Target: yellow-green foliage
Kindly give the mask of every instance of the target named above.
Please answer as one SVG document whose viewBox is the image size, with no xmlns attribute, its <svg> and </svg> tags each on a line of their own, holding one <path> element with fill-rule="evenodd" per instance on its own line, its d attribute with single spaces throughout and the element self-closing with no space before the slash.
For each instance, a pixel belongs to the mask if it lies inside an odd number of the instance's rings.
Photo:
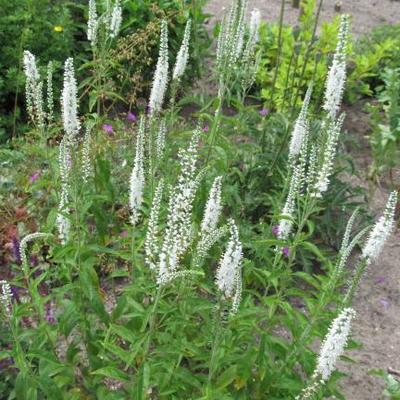
<svg viewBox="0 0 400 400">
<path fill-rule="evenodd" d="M 339 18 L 335 18 L 332 23 L 324 23 L 319 30 L 312 46 L 308 51 L 308 48 L 312 39 L 315 20 L 314 10 L 315 6 L 315 0 L 304 2 L 304 11 L 300 19 L 299 27 L 284 26 L 282 30 L 282 48 L 273 101 L 273 107 L 280 111 L 288 109 L 296 100 L 296 104 L 303 97 L 309 83 L 314 80 L 314 93 L 317 97 L 323 89 L 325 78 L 331 55 L 335 49 L 336 41 L 331 39 L 337 34 Z M 277 40 L 279 29 L 277 24 L 270 25 L 264 24 L 261 29 L 260 39 L 260 45 L 262 53 L 262 60 L 258 76 L 258 82 L 261 86 L 261 95 L 265 100 L 270 101 L 274 72 L 278 57 L 278 51 Z"/>
</svg>

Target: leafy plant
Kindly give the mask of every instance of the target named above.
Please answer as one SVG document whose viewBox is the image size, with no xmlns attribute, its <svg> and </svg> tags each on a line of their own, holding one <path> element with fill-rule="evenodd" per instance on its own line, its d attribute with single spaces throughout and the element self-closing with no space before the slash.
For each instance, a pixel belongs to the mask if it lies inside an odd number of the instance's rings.
<svg viewBox="0 0 400 400">
<path fill-rule="evenodd" d="M 377 104 L 373 106 L 369 105 L 368 109 L 372 116 L 371 120 L 372 132 L 370 139 L 374 161 L 371 173 L 379 175 L 388 170 L 391 176 L 392 169 L 399 164 L 400 160 L 399 155 L 400 131 L 400 85 L 399 81 L 400 73 L 400 69 L 386 69 L 380 74 L 385 85 L 377 89 Z"/>
<path fill-rule="evenodd" d="M 12 174 L 1 186 L 13 202 L 27 206 L 35 226 L 16 226 L 7 246 L 15 251 L 6 258 L 8 267 L 1 277 L 2 347 L 0 359 L 5 365 L 2 384 L 7 397 L 19 399 L 195 399 L 280 399 L 341 396 L 337 383 L 341 374 L 335 370 L 336 360 L 344 352 L 354 311 L 349 307 L 366 268 L 377 258 L 394 225 L 395 191 L 390 195 L 385 212 L 372 229 L 352 274 L 346 267 L 349 257 L 369 229 L 358 217 L 349 187 L 338 184 L 334 162 L 343 119 L 339 112 L 345 75 L 348 17 L 341 17 L 339 42 L 327 77 L 326 105 L 322 111 L 313 102 L 310 87 L 294 124 L 285 114 L 272 114 L 237 100 L 246 96 L 252 68 L 242 69 L 247 49 L 252 48 L 251 61 L 256 61 L 252 31 L 246 21 L 245 2 L 233 1 L 231 12 L 222 25 L 217 66 L 218 97 L 197 100 L 200 106 L 186 119 L 182 113 L 186 100 L 175 99 L 175 90 L 168 91 L 168 82 L 178 85 L 169 64 L 167 20 L 162 21 L 159 53 L 150 96 L 151 107 L 137 116 L 131 113 L 120 119 L 100 96 L 107 91 L 113 65 L 107 60 L 119 17 L 119 2 L 113 3 L 111 20 L 108 8 L 89 18 L 100 43 L 93 42 L 93 57 L 83 68 L 75 69 L 72 58 L 66 60 L 61 102 L 63 135 L 57 118 L 44 128 L 32 125 L 29 133 L 12 141 L 13 150 L 0 152 Z M 349 220 L 325 232 L 325 210 Z M 181 36 L 182 45 L 176 59 L 185 74 L 187 44 Z M 315 354 L 313 344 L 325 336 L 319 357 Z M 87 87 L 88 102 L 80 102 L 79 94 Z M 106 26 L 91 22 L 104 18 Z M 238 106 L 226 111 L 226 104 Z M 332 247 L 325 238 L 334 238 Z"/>
</svg>

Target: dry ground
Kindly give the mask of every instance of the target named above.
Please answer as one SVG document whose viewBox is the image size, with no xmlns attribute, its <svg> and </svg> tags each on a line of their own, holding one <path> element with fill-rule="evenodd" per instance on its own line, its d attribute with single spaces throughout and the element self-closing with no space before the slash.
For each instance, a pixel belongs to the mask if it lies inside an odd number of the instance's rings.
<svg viewBox="0 0 400 400">
<path fill-rule="evenodd" d="M 368 32 L 375 26 L 384 23 L 388 23 L 392 24 L 400 21 L 400 1 L 392 0 L 324 0 L 321 13 L 322 21 L 330 21 L 334 16 L 338 14 L 335 10 L 335 4 L 341 3 L 340 13 L 349 13 L 352 17 L 352 30 L 353 34 L 358 35 Z M 249 0 L 250 9 L 256 7 L 260 10 L 264 19 L 268 21 L 277 21 L 279 17 L 281 0 Z M 231 0 L 210 0 L 204 10 L 219 19 L 223 12 L 223 7 L 228 8 Z M 285 7 L 285 22 L 295 24 L 298 18 L 298 10 L 291 6 L 292 0 L 286 0 Z M 215 18 L 211 18 L 210 23 L 213 24 Z"/>
</svg>

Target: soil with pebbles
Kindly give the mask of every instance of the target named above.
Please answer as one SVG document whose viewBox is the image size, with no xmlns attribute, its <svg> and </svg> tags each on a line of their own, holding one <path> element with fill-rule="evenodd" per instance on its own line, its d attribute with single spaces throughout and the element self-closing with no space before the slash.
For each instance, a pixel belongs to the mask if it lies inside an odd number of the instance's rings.
<svg viewBox="0 0 400 400">
<path fill-rule="evenodd" d="M 384 400 L 382 379 L 368 373 L 374 369 L 379 369 L 400 371 L 400 230 L 398 226 L 380 258 L 369 270 L 363 281 L 354 304 L 357 314 L 352 330 L 354 339 L 363 344 L 360 349 L 349 351 L 348 355 L 355 360 L 355 364 L 340 362 L 339 369 L 348 375 L 342 381 L 343 391 L 347 400 Z M 364 103 L 360 102 L 346 109 L 347 115 L 345 125 L 346 134 L 354 138 L 357 145 L 349 147 L 348 150 L 355 164 L 355 175 L 344 177 L 355 185 L 363 187 L 367 190 L 369 201 L 368 206 L 373 214 L 378 215 L 383 209 L 389 193 L 388 185 L 382 182 L 378 185 L 368 180 L 368 173 L 371 160 L 371 154 L 366 136 L 369 132 L 368 115 L 364 110 Z M 340 13 L 350 13 L 352 20 L 351 31 L 357 37 L 369 31 L 375 26 L 385 23 L 400 23 L 400 2 L 389 0 L 350 0 L 344 1 L 324 0 L 321 15 L 322 21 L 328 21 L 338 14 L 336 5 L 340 3 Z M 249 8 L 255 7 L 259 8 L 265 21 L 278 21 L 281 0 L 249 0 Z M 214 26 L 216 20 L 220 20 L 225 8 L 229 7 L 231 0 L 210 0 L 204 10 L 211 15 L 208 22 L 210 29 Z M 298 10 L 293 8 L 289 0 L 285 4 L 285 22 L 295 24 L 298 19 Z M 400 168 L 393 173 L 396 187 L 400 188 Z"/>
<path fill-rule="evenodd" d="M 321 11 L 321 21 L 329 21 L 340 13 L 347 13 L 351 15 L 352 19 L 351 30 L 354 35 L 358 36 L 369 31 L 376 26 L 385 23 L 392 24 L 400 22 L 400 0 L 324 0 Z M 259 9 L 263 17 L 267 21 L 278 21 L 280 12 L 281 0 L 249 0 L 249 9 L 255 7 Z M 224 8 L 229 8 L 231 0 L 210 0 L 204 9 L 212 16 L 209 21 L 210 26 L 214 25 L 216 19 L 220 20 L 224 12 Z M 296 24 L 298 20 L 299 10 L 292 7 L 292 0 L 286 0 L 284 19 L 286 23 Z"/>
</svg>

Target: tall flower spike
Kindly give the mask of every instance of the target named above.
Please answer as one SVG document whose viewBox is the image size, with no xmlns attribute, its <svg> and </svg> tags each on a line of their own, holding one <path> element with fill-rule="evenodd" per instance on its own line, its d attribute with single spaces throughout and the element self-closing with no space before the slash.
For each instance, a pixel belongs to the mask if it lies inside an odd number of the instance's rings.
<svg viewBox="0 0 400 400">
<path fill-rule="evenodd" d="M 330 177 L 333 168 L 333 164 L 336 153 L 336 149 L 339 137 L 343 123 L 345 115 L 343 113 L 336 121 L 332 121 L 328 129 L 328 137 L 324 152 L 323 161 L 322 167 L 317 175 L 316 181 L 314 185 L 314 196 L 321 197 L 323 193 L 327 191 L 329 185 Z"/>
<path fill-rule="evenodd" d="M 384 213 L 377 222 L 372 230 L 366 243 L 362 251 L 362 257 L 369 263 L 377 259 L 381 252 L 386 241 L 390 235 L 393 229 L 395 221 L 394 217 L 397 200 L 397 192 L 393 191 L 390 195 L 388 200 L 386 206 Z"/>
<path fill-rule="evenodd" d="M 69 178 L 70 166 L 71 162 L 69 148 L 68 143 L 63 139 L 60 144 L 59 149 L 59 163 L 61 183 L 61 188 L 60 199 L 57 217 L 56 218 L 56 223 L 59 234 L 59 237 L 62 244 L 66 243 L 69 237 L 70 228 L 70 224 L 69 220 L 66 215 L 69 213 L 68 205 L 69 189 Z"/>
<path fill-rule="evenodd" d="M 12 294 L 11 289 L 9 283 L 5 280 L 0 280 L 1 293 L 0 294 L 0 303 L 1 305 L 6 318 L 9 318 L 12 311 Z"/>
<path fill-rule="evenodd" d="M 139 209 L 142 203 L 143 199 L 144 184 L 145 180 L 144 171 L 143 157 L 144 147 L 145 125 L 145 117 L 141 115 L 137 137 L 136 146 L 136 153 L 133 167 L 130 179 L 130 187 L 129 204 L 131 212 L 131 222 L 134 226 L 138 222 L 139 214 Z"/>
<path fill-rule="evenodd" d="M 260 10 L 256 9 L 252 9 L 250 20 L 248 38 L 245 48 L 243 52 L 243 61 L 245 64 L 249 63 L 254 51 L 255 46 L 259 39 L 259 33 L 258 33 L 261 21 L 261 15 Z"/>
<path fill-rule="evenodd" d="M 312 90 L 312 86 L 310 85 L 306 93 L 303 103 L 302 108 L 296 121 L 293 130 L 290 144 L 289 149 L 289 158 L 293 159 L 295 157 L 299 154 L 305 137 L 308 135 L 309 129 L 309 124 L 307 118 L 308 109 L 310 101 Z"/>
<path fill-rule="evenodd" d="M 47 118 L 50 122 L 54 120 L 54 106 L 53 85 L 53 62 L 49 61 L 47 69 Z"/>
<path fill-rule="evenodd" d="M 319 385 L 327 381 L 335 369 L 337 361 L 342 354 L 346 345 L 350 331 L 351 322 L 356 313 L 352 308 L 345 308 L 340 313 L 337 318 L 333 321 L 327 334 L 322 344 L 316 367 L 312 377 L 313 383 L 303 390 L 301 394 L 295 398 L 298 400 L 307 400 L 311 399 L 318 389 Z"/>
<path fill-rule="evenodd" d="M 49 236 L 49 234 L 45 233 L 37 232 L 35 233 L 29 234 L 27 235 L 21 240 L 20 245 L 20 252 L 21 256 L 22 264 L 24 267 L 28 267 L 27 248 L 28 243 L 37 239 L 44 238 Z"/>
<path fill-rule="evenodd" d="M 341 311 L 338 317 L 334 320 L 322 345 L 318 359 L 316 369 L 314 373 L 316 376 L 320 376 L 322 380 L 327 381 L 336 367 L 337 360 L 342 354 L 346 345 L 350 331 L 351 320 L 355 317 L 355 311 L 351 308 L 346 308 Z"/>
<path fill-rule="evenodd" d="M 161 180 L 158 185 L 154 196 L 149 219 L 147 232 L 144 245 L 145 255 L 145 260 L 150 269 L 154 270 L 157 268 L 156 261 L 160 249 L 158 233 L 159 233 L 159 218 L 161 203 L 164 187 L 164 182 L 165 181 Z"/>
<path fill-rule="evenodd" d="M 24 70 L 26 78 L 26 96 L 27 110 L 30 118 L 33 120 L 35 119 L 34 112 L 34 88 L 37 84 L 39 80 L 39 75 L 36 64 L 35 56 L 28 51 L 24 51 L 23 63 L 24 65 Z"/>
<path fill-rule="evenodd" d="M 289 190 L 286 200 L 285 204 L 282 210 L 281 215 L 285 217 L 279 221 L 278 230 L 278 238 L 284 240 L 288 238 L 292 230 L 293 222 L 292 223 L 293 214 L 295 210 L 295 206 L 296 198 L 299 193 L 300 185 L 302 181 L 301 170 L 297 165 L 293 169 Z"/>
<path fill-rule="evenodd" d="M 231 67 L 238 61 L 242 54 L 244 45 L 244 39 L 246 27 L 245 21 L 245 17 L 247 10 L 248 0 L 242 0 L 238 2 L 238 11 L 237 18 L 234 24 L 235 28 L 235 32 L 233 36 L 233 40 L 232 44 L 234 49 L 232 54 L 233 56 L 231 62 L 232 62 Z"/>
<path fill-rule="evenodd" d="M 163 103 L 168 82 L 168 28 L 167 21 L 163 20 L 161 25 L 160 46 L 158 59 L 156 68 L 153 79 L 152 87 L 150 95 L 149 104 L 149 111 L 151 115 L 160 111 Z"/>
<path fill-rule="evenodd" d="M 189 56 L 189 45 L 191 25 L 191 20 L 189 19 L 186 24 L 184 35 L 180 49 L 178 53 L 176 61 L 173 72 L 173 80 L 179 81 L 183 75 L 185 71 L 187 64 Z"/>
<path fill-rule="evenodd" d="M 97 37 L 98 22 L 96 6 L 96 0 L 89 0 L 88 11 L 87 35 L 88 40 L 90 41 L 92 46 L 95 46 Z"/>
<path fill-rule="evenodd" d="M 43 85 L 40 81 L 40 76 L 37 68 L 35 56 L 28 51 L 24 51 L 23 62 L 24 66 L 24 70 L 26 78 L 26 94 L 27 110 L 30 117 L 32 121 L 38 124 L 40 128 L 44 128 L 43 92 Z"/>
<path fill-rule="evenodd" d="M 222 210 L 221 189 L 221 185 L 222 177 L 216 177 L 211 188 L 208 199 L 206 204 L 205 211 L 203 219 L 201 226 L 201 235 L 203 236 L 208 234 L 215 230 L 217 226 L 220 215 Z"/>
<path fill-rule="evenodd" d="M 247 9 L 247 0 L 234 0 L 232 3 L 228 16 L 224 16 L 222 21 L 217 43 L 217 66 L 221 73 L 228 68 L 233 68 L 238 60 L 242 53 L 244 41 L 245 27 L 244 17 Z"/>
<path fill-rule="evenodd" d="M 325 97 L 325 101 L 323 106 L 324 110 L 328 113 L 331 119 L 334 120 L 340 107 L 346 80 L 346 54 L 348 41 L 349 19 L 349 15 L 342 15 L 340 25 L 338 36 L 338 41 L 332 64 L 329 70 L 326 83 Z"/>
<path fill-rule="evenodd" d="M 253 43 L 257 43 L 259 39 L 259 35 L 258 33 L 261 21 L 261 14 L 259 9 L 255 8 L 254 8 L 251 13 L 249 29 L 249 37 L 252 38 Z"/>
<path fill-rule="evenodd" d="M 165 146 L 165 142 L 166 138 L 167 128 L 166 123 L 164 118 L 160 122 L 159 128 L 157 132 L 156 145 L 156 154 L 159 159 L 162 158 Z"/>
<path fill-rule="evenodd" d="M 116 0 L 114 7 L 112 11 L 108 29 L 110 38 L 115 38 L 118 36 L 120 29 L 122 21 L 122 10 L 120 2 L 120 0 Z"/>
<path fill-rule="evenodd" d="M 200 181 L 196 175 L 196 165 L 198 157 L 198 148 L 200 133 L 200 127 L 194 131 L 189 147 L 179 153 L 181 171 L 177 183 L 170 196 L 167 221 L 162 249 L 160 255 L 158 270 L 158 284 L 162 285 L 168 283 L 173 277 L 177 270 L 180 257 L 185 253 L 190 244 L 192 237 L 192 223 L 191 221 L 194 197 Z"/>
<path fill-rule="evenodd" d="M 82 171 L 82 178 L 84 183 L 86 183 L 93 172 L 93 169 L 90 156 L 91 138 L 91 131 L 89 127 L 86 127 L 84 139 L 82 147 L 82 155 L 81 159 Z"/>
<path fill-rule="evenodd" d="M 67 139 L 70 143 L 75 137 L 80 129 L 80 122 L 78 116 L 78 109 L 77 86 L 72 58 L 68 58 L 65 63 L 64 72 L 64 82 L 61 101 L 62 105 L 62 113 L 64 129 L 66 134 Z"/>
<path fill-rule="evenodd" d="M 237 227 L 233 220 L 229 220 L 230 230 L 230 238 L 226 250 L 222 256 L 216 274 L 216 285 L 225 298 L 233 300 L 234 306 L 234 312 L 236 312 L 240 301 L 241 285 L 241 276 L 242 248 Z"/>
</svg>

